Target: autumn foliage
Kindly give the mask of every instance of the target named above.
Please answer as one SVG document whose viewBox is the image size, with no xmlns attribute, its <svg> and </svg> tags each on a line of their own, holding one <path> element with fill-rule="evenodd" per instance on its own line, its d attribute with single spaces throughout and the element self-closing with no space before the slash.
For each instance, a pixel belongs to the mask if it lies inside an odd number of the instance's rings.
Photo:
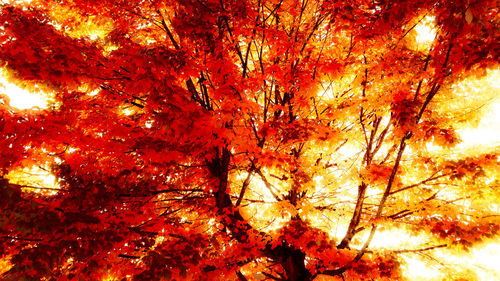
<svg viewBox="0 0 500 281">
<path fill-rule="evenodd" d="M 488 206 L 498 200 L 498 147 L 486 147 L 475 153 L 458 148 L 461 139 L 456 129 L 477 117 L 463 119 L 461 114 L 469 111 L 471 103 L 452 86 L 464 80 L 481 78 L 498 65 L 498 6 L 494 0 L 307 1 L 273 0 L 81 1 L 34 0 L 29 3 L 0 4 L 0 65 L 8 79 L 30 91 L 44 93 L 50 100 L 48 107 L 22 111 L 11 106 L 8 97 L 0 91 L 0 257 L 3 261 L 2 280 L 337 280 L 395 280 L 403 278 L 402 255 L 444 248 L 466 250 L 486 239 L 498 237 L 500 219 Z M 378 233 L 392 229 L 424 237 L 419 244 L 388 247 L 371 246 Z M 31 184 L 17 173 L 36 167 L 55 177 L 54 185 Z M 416 26 L 430 18 L 435 36 L 427 45 L 417 40 Z M 483 93 L 468 98 L 483 102 Z"/>
</svg>

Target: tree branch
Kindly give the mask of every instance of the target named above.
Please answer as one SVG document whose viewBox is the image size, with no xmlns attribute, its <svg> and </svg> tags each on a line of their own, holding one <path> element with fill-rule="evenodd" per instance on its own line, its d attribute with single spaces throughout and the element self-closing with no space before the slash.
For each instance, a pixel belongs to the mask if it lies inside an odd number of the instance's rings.
<svg viewBox="0 0 500 281">
<path fill-rule="evenodd" d="M 260 176 L 264 183 L 266 187 L 270 192 L 276 200 L 277 201 L 281 201 L 281 200 L 277 194 L 273 191 L 272 186 L 268 181 L 267 179 L 260 169 L 256 167 L 255 170 L 259 176 Z"/>
<path fill-rule="evenodd" d="M 166 32 L 173 45 L 176 50 L 179 50 L 180 48 L 179 44 L 178 44 L 173 36 L 173 35 L 168 27 L 160 10 L 156 10 L 157 14 L 161 17 L 161 21 L 162 25 Z"/>
<path fill-rule="evenodd" d="M 251 177 L 253 174 L 255 167 L 253 163 L 252 164 L 248 172 L 248 174 L 244 182 L 242 187 L 238 198 L 236 203 L 235 204 L 236 207 L 240 205 L 241 203 L 247 188 L 250 182 Z"/>
<path fill-rule="evenodd" d="M 414 253 L 426 251 L 433 250 L 439 248 L 447 247 L 449 245 L 447 244 L 440 244 L 442 245 L 438 245 L 424 248 L 418 249 L 409 249 L 395 250 L 391 252 L 398 253 Z"/>
<path fill-rule="evenodd" d="M 410 189 L 426 183 L 430 181 L 432 181 L 449 175 L 453 173 L 447 173 L 437 176 L 431 176 L 430 178 L 426 179 L 414 184 L 400 188 L 400 189 L 390 192 L 390 195 Z"/>
<path fill-rule="evenodd" d="M 121 258 L 132 259 L 139 259 L 142 257 L 138 256 L 124 254 L 120 254 L 117 256 Z"/>
</svg>

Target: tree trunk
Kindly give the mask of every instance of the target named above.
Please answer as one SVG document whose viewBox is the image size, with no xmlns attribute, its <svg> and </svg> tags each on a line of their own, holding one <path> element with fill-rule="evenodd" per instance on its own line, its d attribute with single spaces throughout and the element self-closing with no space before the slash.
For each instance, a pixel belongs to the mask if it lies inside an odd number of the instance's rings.
<svg viewBox="0 0 500 281">
<path fill-rule="evenodd" d="M 208 167 L 212 175 L 219 180 L 217 192 L 215 192 L 216 204 L 220 213 L 223 214 L 225 210 L 232 210 L 224 215 L 229 216 L 229 221 L 224 222 L 225 226 L 231 231 L 234 238 L 241 242 L 247 242 L 248 232 L 252 228 L 240 215 L 239 211 L 235 210 L 229 195 L 226 191 L 228 183 L 227 180 L 230 158 L 230 153 L 225 147 L 220 151 L 218 150 L 215 158 L 208 162 Z M 311 273 L 305 268 L 305 253 L 288 245 L 283 244 L 273 249 L 266 247 L 265 254 L 280 264 L 286 273 L 286 281 L 310 281 L 312 277 Z"/>
<path fill-rule="evenodd" d="M 286 274 L 287 281 L 306 281 L 311 280 L 311 276 L 310 272 L 306 269 L 305 264 L 305 254 L 301 251 L 297 249 L 294 249 L 289 246 L 285 245 L 281 245 L 273 249 L 270 255 L 273 259 L 281 264 Z"/>
</svg>

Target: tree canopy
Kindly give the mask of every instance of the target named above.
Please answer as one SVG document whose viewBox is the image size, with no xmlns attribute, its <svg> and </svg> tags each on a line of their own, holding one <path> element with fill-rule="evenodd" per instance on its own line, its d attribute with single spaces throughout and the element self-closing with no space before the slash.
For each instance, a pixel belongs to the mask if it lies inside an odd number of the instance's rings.
<svg viewBox="0 0 500 281">
<path fill-rule="evenodd" d="M 445 262 L 431 253 L 438 251 L 466 251 L 485 241 L 498 241 L 500 227 L 498 143 L 486 143 L 475 150 L 463 148 L 458 129 L 478 123 L 484 108 L 498 97 L 498 88 L 480 91 L 473 84 L 498 68 L 498 5 L 494 0 L 351 0 L 345 1 L 317 0 L 110 0 L 90 1 L 68 0 L 34 0 L 28 3 L 8 2 L 0 5 L 0 67 L 5 78 L 25 89 L 43 94 L 49 101 L 45 108 L 20 110 L 11 105 L 7 93 L 0 91 L 0 249 L 2 280 L 396 280 L 405 278 L 405 256 L 422 255 L 428 264 Z M 443 274 L 450 280 L 475 280 L 474 272 L 450 267 Z M 376 239 L 386 235 L 400 244 L 377 245 Z M 26 176 L 30 173 L 46 173 L 46 177 Z"/>
</svg>

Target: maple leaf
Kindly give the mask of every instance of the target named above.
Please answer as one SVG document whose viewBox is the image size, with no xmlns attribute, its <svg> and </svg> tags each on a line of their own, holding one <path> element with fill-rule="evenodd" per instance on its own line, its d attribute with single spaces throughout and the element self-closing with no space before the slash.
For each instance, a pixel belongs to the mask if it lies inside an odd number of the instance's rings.
<svg viewBox="0 0 500 281">
<path fill-rule="evenodd" d="M 465 81 L 486 77 L 498 66 L 497 2 L 490 0 L 466 1 L 370 1 L 224 0 L 140 1 L 72 1 L 40 0 L 0 4 L 0 64 L 2 75 L 23 89 L 50 96 L 48 107 L 20 110 L 10 103 L 12 93 L 0 91 L 0 279 L 5 280 L 273 280 L 301 281 L 324 280 L 405 280 L 405 256 L 425 252 L 430 267 L 436 265 L 433 250 L 466 251 L 485 241 L 498 241 L 500 226 L 498 211 L 498 148 L 486 143 L 479 152 L 465 149 L 459 144 L 464 123 L 457 112 L 463 109 L 475 120 L 480 120 L 479 103 L 491 101 L 492 94 L 469 90 L 471 94 L 458 93 Z M 422 21 L 434 32 L 423 50 L 414 42 Z M 406 234 L 395 246 L 381 245 L 379 236 L 387 232 Z M 416 244 L 406 243 L 414 236 L 422 237 Z"/>
</svg>

